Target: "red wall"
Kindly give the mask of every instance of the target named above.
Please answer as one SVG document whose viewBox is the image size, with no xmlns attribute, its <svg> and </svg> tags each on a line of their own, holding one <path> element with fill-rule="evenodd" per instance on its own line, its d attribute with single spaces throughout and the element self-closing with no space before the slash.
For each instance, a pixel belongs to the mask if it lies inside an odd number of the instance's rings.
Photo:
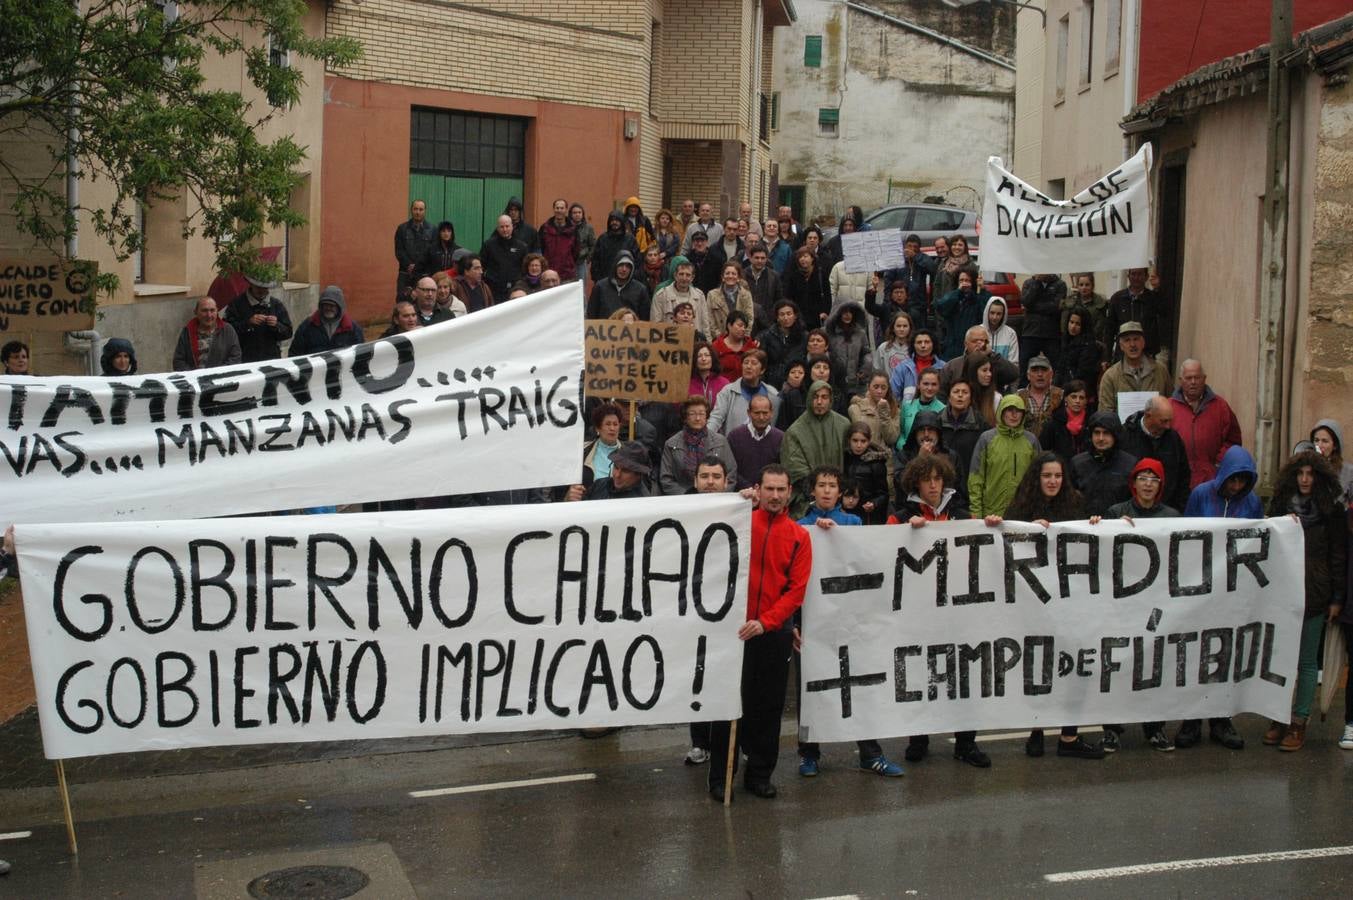
<svg viewBox="0 0 1353 900">
<path fill-rule="evenodd" d="M 320 283 L 343 288 L 351 315 L 362 323 L 388 320 L 393 299 L 397 269 L 393 251 L 393 230 L 407 218 L 411 106 L 421 106 L 528 118 L 524 204 L 528 221 L 536 226 L 551 215 L 551 201 L 560 196 L 583 204 L 594 227 L 601 231 L 613 200 L 638 193 L 639 141 L 623 139 L 623 111 L 538 101 L 503 98 L 327 77 L 323 140 Z"/>
<path fill-rule="evenodd" d="M 1138 90 L 1138 103 L 1149 98 L 1200 67 L 1269 43 L 1271 0 L 1143 0 L 1141 14 Z M 1353 12 L 1352 0 L 1294 0 L 1293 30 L 1296 34 Z"/>
</svg>

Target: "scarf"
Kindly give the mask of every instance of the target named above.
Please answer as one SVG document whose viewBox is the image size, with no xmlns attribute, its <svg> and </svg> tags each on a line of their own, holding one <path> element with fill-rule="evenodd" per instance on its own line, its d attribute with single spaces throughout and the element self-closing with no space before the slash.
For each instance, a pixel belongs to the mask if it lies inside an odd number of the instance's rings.
<svg viewBox="0 0 1353 900">
<path fill-rule="evenodd" d="M 932 355 L 923 357 L 918 355 L 914 357 L 916 372 L 919 380 L 920 374 L 933 365 L 936 356 Z"/>
<path fill-rule="evenodd" d="M 1068 411 L 1067 418 L 1067 429 L 1070 434 L 1074 436 L 1079 436 L 1083 430 L 1086 420 L 1086 409 L 1077 414 L 1073 414 Z"/>
<path fill-rule="evenodd" d="M 708 431 L 702 428 L 698 433 L 687 428 L 683 428 L 682 432 L 684 445 L 683 458 L 683 470 L 692 475 L 696 472 L 699 462 L 704 457 Z"/>
<path fill-rule="evenodd" d="M 1289 511 L 1297 516 L 1300 520 L 1304 529 L 1313 527 L 1319 523 L 1320 517 L 1313 496 L 1309 495 L 1304 496 L 1299 493 L 1292 495 L 1289 501 Z"/>
</svg>

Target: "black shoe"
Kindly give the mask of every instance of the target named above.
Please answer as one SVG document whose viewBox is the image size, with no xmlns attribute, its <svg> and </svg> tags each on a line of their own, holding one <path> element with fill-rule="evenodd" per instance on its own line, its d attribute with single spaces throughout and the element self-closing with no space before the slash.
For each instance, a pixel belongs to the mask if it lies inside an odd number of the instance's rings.
<svg viewBox="0 0 1353 900">
<path fill-rule="evenodd" d="M 1120 741 L 1118 732 L 1111 730 L 1112 726 L 1105 726 L 1101 746 L 1102 750 L 1106 753 L 1112 753 L 1117 752 L 1120 748 Z"/>
<path fill-rule="evenodd" d="M 708 791 L 712 800 L 721 804 L 725 801 L 725 796 L 724 785 L 721 781 L 719 784 L 709 786 Z"/>
<path fill-rule="evenodd" d="M 745 789 L 750 793 L 759 798 L 764 799 L 772 799 L 776 797 L 778 792 L 774 785 L 770 781 L 764 782 L 748 782 L 744 784 Z"/>
<path fill-rule="evenodd" d="M 1210 739 L 1215 742 L 1220 743 L 1229 750 L 1242 750 L 1244 746 L 1244 740 L 1238 733 L 1229 718 L 1210 726 Z"/>
<path fill-rule="evenodd" d="M 920 762 L 928 755 L 929 747 L 929 740 L 917 740 L 913 739 L 909 743 L 904 753 L 904 759 L 909 762 L 914 763 Z"/>
<path fill-rule="evenodd" d="M 1201 739 L 1201 723 L 1195 720 L 1183 722 L 1175 735 L 1174 746 L 1179 749 L 1188 749 L 1198 744 Z"/>
<path fill-rule="evenodd" d="M 1025 750 L 1028 756 L 1037 758 L 1044 756 L 1044 737 L 1042 731 L 1036 731 L 1031 733 L 1029 737 L 1026 741 Z"/>
<path fill-rule="evenodd" d="M 1083 737 L 1077 736 L 1074 740 L 1070 741 L 1059 740 L 1057 746 L 1057 756 L 1087 759 L 1104 759 L 1105 752 L 1102 746 L 1086 742 Z"/>
<path fill-rule="evenodd" d="M 974 743 L 963 745 L 956 745 L 954 752 L 954 759 L 968 764 L 978 768 L 988 768 L 992 765 L 990 758 Z"/>
</svg>

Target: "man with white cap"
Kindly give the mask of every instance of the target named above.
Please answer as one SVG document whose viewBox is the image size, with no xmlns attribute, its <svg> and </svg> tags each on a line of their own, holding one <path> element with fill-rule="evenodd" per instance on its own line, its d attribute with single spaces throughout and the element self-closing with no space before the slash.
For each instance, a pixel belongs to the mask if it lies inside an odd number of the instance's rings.
<svg viewBox="0 0 1353 900">
<path fill-rule="evenodd" d="M 232 300 L 222 316 L 234 329 L 240 341 L 243 363 L 278 358 L 282 355 L 280 344 L 292 336 L 292 324 L 285 306 L 271 294 L 279 286 L 277 282 L 246 275 L 247 286 L 245 291 Z"/>
</svg>

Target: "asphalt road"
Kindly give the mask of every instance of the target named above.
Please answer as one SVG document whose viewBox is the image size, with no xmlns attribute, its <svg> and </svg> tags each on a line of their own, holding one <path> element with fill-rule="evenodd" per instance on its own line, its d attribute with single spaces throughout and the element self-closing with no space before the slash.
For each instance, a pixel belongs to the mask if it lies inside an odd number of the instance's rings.
<svg viewBox="0 0 1353 900">
<path fill-rule="evenodd" d="M 329 758 L 222 771 L 118 776 L 73 787 L 81 853 L 69 857 L 56 792 L 46 785 L 0 791 L 0 856 L 15 866 L 0 882 L 0 897 L 238 898 L 261 876 L 300 866 L 341 866 L 366 888 L 353 896 L 379 898 L 469 896 L 821 897 L 992 896 L 1336 896 L 1353 894 L 1353 753 L 1337 748 L 1338 723 L 1314 724 L 1306 750 L 1291 755 L 1258 745 L 1263 722 L 1248 715 L 1237 720 L 1249 746 L 1239 753 L 1211 744 L 1167 754 L 1154 752 L 1129 728 L 1122 751 L 1101 762 L 1024 756 L 1022 739 L 984 739 L 995 766 L 982 772 L 951 760 L 948 740 L 935 739 L 933 756 L 894 780 L 854 771 L 854 745 L 827 745 L 820 777 L 799 779 L 788 719 L 777 776 L 781 796 L 768 802 L 739 791 L 729 810 L 711 802 L 703 788 L 705 769 L 683 766 L 684 728 L 631 730 L 590 742 L 566 734 L 549 739 Z M 1194 860 L 1184 869 L 1098 871 Z M 900 759 L 903 741 L 885 741 L 885 750 Z M 1286 853 L 1245 862 L 1214 858 Z"/>
</svg>

